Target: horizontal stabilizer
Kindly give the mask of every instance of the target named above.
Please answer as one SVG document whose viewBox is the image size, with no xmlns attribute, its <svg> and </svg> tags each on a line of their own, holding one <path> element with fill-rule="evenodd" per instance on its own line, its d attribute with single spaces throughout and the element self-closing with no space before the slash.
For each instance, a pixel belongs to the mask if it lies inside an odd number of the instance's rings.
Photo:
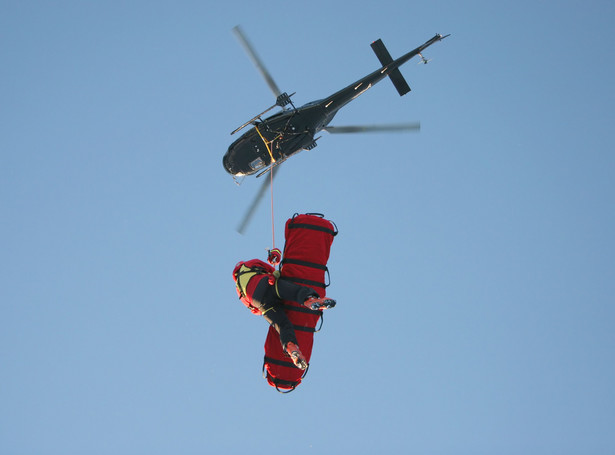
<svg viewBox="0 0 615 455">
<path fill-rule="evenodd" d="M 387 74 L 400 95 L 402 96 L 412 90 L 409 86 L 398 68 L 397 68 Z M 381 39 L 379 39 L 371 44 L 373 50 L 383 67 L 388 65 L 394 61 Z"/>
</svg>

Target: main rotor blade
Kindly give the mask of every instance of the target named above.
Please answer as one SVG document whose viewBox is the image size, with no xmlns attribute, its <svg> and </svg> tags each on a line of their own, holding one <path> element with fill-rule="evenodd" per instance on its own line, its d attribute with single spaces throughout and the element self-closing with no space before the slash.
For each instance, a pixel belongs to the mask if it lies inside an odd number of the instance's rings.
<svg viewBox="0 0 615 455">
<path fill-rule="evenodd" d="M 256 67 L 259 71 L 276 97 L 276 98 L 280 96 L 281 92 L 277 85 L 268 71 L 265 67 L 258 55 L 250 43 L 239 25 L 237 25 L 232 29 L 237 38 L 240 42 Z"/>
<path fill-rule="evenodd" d="M 328 126 L 322 129 L 332 134 L 345 133 L 381 132 L 391 132 L 414 131 L 420 131 L 420 125 L 419 121 L 414 123 L 380 125 L 352 126 L 344 126 L 338 127 L 332 126 Z"/>
<path fill-rule="evenodd" d="M 243 234 L 252 217 L 264 195 L 268 185 L 271 183 L 271 179 L 275 177 L 277 173 L 278 167 L 276 166 L 269 172 L 273 172 L 273 175 L 269 178 L 265 178 L 262 183 L 252 202 L 239 225 L 238 224 L 237 231 L 241 234 Z"/>
</svg>

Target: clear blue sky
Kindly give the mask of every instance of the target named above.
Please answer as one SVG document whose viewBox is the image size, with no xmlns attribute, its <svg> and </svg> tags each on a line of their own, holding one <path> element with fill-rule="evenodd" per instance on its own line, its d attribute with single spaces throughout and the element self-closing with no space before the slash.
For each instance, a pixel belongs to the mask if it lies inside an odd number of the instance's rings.
<svg viewBox="0 0 615 455">
<path fill-rule="evenodd" d="M 263 2 L 59 2 L 3 1 L 0 16 L 0 454 L 269 454 L 406 453 L 429 454 L 615 454 L 615 329 L 614 72 L 612 31 L 615 8 L 612 2 L 412 2 L 388 0 L 354 5 L 338 0 L 293 3 Z M 335 125 L 421 120 L 420 134 L 329 135 L 325 133 L 316 148 L 285 162 L 274 185 L 276 245 L 283 245 L 283 223 L 296 212 L 322 211 L 341 230 L 332 247 L 330 295 L 339 300 L 316 338 L 309 376 L 295 392 L 281 396 L 260 377 L 267 323 L 249 313 L 236 298 L 230 272 L 237 260 L 262 257 L 272 243 L 269 203 L 263 204 L 243 237 L 234 230 L 259 182 L 249 178 L 238 188 L 220 163 L 231 140 L 230 131 L 274 102 L 272 95 L 230 31 L 240 23 L 284 92 L 294 92 L 297 105 L 328 95 L 379 67 L 369 44 L 380 37 L 395 58 L 440 32 L 453 35 L 429 48 L 430 65 L 405 64 L 401 69 L 413 90 L 401 99 L 389 81 L 382 81 L 339 113 Z"/>
</svg>

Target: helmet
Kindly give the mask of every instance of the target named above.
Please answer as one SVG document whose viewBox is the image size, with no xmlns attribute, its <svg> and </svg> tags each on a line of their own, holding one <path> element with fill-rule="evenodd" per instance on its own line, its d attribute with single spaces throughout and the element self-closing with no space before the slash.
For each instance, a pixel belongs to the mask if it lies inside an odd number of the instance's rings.
<svg viewBox="0 0 615 455">
<path fill-rule="evenodd" d="M 268 251 L 268 256 L 267 261 L 273 266 L 275 266 L 280 263 L 282 257 L 282 253 L 278 248 L 274 248 Z"/>
</svg>

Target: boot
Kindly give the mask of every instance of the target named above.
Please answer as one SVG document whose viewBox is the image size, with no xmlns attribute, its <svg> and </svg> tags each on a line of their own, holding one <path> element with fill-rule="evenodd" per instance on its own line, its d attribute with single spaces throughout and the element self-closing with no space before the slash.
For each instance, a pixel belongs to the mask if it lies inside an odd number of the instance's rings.
<svg viewBox="0 0 615 455">
<path fill-rule="evenodd" d="M 333 308 L 336 304 L 336 301 L 332 299 L 325 297 L 321 298 L 317 297 L 308 297 L 303 305 L 313 310 L 321 310 Z"/>
<path fill-rule="evenodd" d="M 285 350 L 290 356 L 293 362 L 298 369 L 304 370 L 309 366 L 305 358 L 296 344 L 292 342 L 287 342 Z"/>
</svg>

